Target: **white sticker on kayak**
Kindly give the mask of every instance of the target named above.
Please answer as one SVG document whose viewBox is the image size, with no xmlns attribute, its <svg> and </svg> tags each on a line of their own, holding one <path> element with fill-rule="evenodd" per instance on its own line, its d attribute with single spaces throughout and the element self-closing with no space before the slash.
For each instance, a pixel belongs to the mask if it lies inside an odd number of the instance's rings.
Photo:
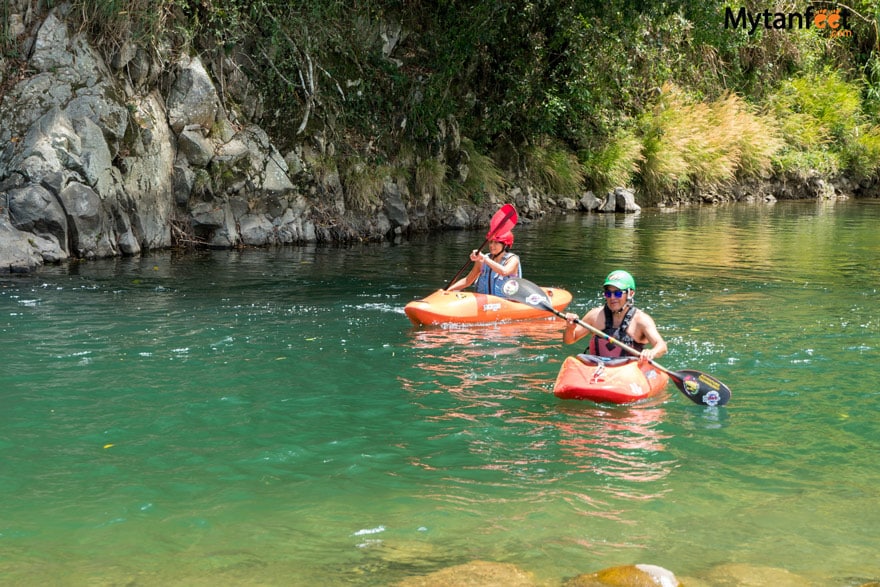
<svg viewBox="0 0 880 587">
<path fill-rule="evenodd" d="M 484 312 L 496 311 L 500 311 L 501 307 L 501 303 L 487 303 L 489 304 L 484 304 L 482 308 Z"/>
</svg>

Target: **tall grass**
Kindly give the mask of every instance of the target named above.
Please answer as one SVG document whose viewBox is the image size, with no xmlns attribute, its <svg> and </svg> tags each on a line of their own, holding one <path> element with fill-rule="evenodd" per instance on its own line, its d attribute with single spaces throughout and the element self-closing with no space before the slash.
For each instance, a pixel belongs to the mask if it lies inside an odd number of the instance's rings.
<svg viewBox="0 0 880 587">
<path fill-rule="evenodd" d="M 391 174 L 387 166 L 372 166 L 359 157 L 355 156 L 345 162 L 340 178 L 344 189 L 344 195 L 347 207 L 356 210 L 368 211 L 380 202 L 385 177 Z"/>
<path fill-rule="evenodd" d="M 417 161 L 415 172 L 415 180 L 416 194 L 423 199 L 426 205 L 430 200 L 441 201 L 444 193 L 447 167 L 444 163 L 432 157 L 428 157 Z"/>
<path fill-rule="evenodd" d="M 496 199 L 502 196 L 507 184 L 503 174 L 490 156 L 480 153 L 471 139 L 462 136 L 461 147 L 468 157 L 468 174 L 461 186 L 462 194 L 478 204 L 486 196 Z"/>
<path fill-rule="evenodd" d="M 587 185 L 598 193 L 602 193 L 614 187 L 631 185 L 632 179 L 639 169 L 639 165 L 644 159 L 642 142 L 632 131 L 624 130 L 618 136 L 610 138 L 606 143 L 596 148 L 583 150 L 580 154 L 580 158 L 587 181 Z"/>
<path fill-rule="evenodd" d="M 876 178 L 880 173 L 880 126 L 864 124 L 856 128 L 846 144 L 846 149 L 844 153 L 844 158 L 847 168 L 856 179 L 867 178 Z"/>
<path fill-rule="evenodd" d="M 166 31 L 169 21 L 174 20 L 172 15 L 177 9 L 177 5 L 183 3 L 173 0 L 74 0 L 72 4 L 74 9 L 74 14 L 78 16 L 82 27 L 88 31 L 92 39 L 96 40 L 100 47 L 111 50 L 115 49 L 130 39 L 139 44 L 150 46 Z"/>
<path fill-rule="evenodd" d="M 737 95 L 728 94 L 713 102 L 700 102 L 692 99 L 672 84 L 665 84 L 654 108 L 645 113 L 641 120 L 643 147 L 643 159 L 639 166 L 639 178 L 649 198 L 654 201 L 676 192 L 695 189 L 712 189 L 721 187 L 740 177 L 764 175 L 770 168 L 773 154 L 782 147 L 779 129 L 770 117 L 757 114 Z"/>
<path fill-rule="evenodd" d="M 527 149 L 525 155 L 528 178 L 548 193 L 563 196 L 575 196 L 582 190 L 585 182 L 585 173 L 576 155 L 572 153 L 556 141 L 547 138 L 543 138 Z"/>
</svg>

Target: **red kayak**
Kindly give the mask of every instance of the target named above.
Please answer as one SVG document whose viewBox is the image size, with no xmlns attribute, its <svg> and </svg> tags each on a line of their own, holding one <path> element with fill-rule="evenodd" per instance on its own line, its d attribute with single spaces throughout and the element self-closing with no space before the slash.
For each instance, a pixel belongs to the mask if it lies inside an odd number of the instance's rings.
<svg viewBox="0 0 880 587">
<path fill-rule="evenodd" d="M 409 302 L 403 309 L 414 325 L 470 324 L 531 319 L 548 319 L 548 314 L 546 310 L 498 296 L 458 291 L 438 290 L 425 298 Z M 562 311 L 569 305 L 572 299 L 570 292 L 562 289 L 545 287 L 541 288 L 556 310 Z"/>
<path fill-rule="evenodd" d="M 553 392 L 558 398 L 588 400 L 598 403 L 628 404 L 640 401 L 659 394 L 666 386 L 669 380 L 668 375 L 649 364 L 640 369 L 637 357 L 607 358 L 584 354 L 565 359 L 556 379 Z"/>
</svg>

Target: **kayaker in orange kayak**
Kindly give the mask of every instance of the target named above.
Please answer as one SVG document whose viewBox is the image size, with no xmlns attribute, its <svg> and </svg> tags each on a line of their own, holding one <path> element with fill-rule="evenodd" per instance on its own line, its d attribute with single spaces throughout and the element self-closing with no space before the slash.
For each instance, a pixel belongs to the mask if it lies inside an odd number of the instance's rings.
<svg viewBox="0 0 880 587">
<path fill-rule="evenodd" d="M 622 270 L 615 270 L 608 275 L 604 283 L 605 304 L 588 310 L 582 321 L 606 333 L 611 337 L 640 351 L 639 362 L 641 366 L 649 361 L 663 356 L 667 351 L 667 344 L 659 332 L 653 319 L 650 315 L 634 306 L 635 282 L 631 274 Z M 594 335 L 584 353 L 606 357 L 617 357 L 625 354 L 623 349 L 612 341 Z M 576 342 L 590 332 L 587 328 L 576 324 L 578 317 L 575 313 L 566 313 L 565 318 L 568 323 L 563 335 L 563 343 L 570 344 Z"/>
<path fill-rule="evenodd" d="M 511 276 L 522 277 L 522 271 L 519 257 L 510 251 L 514 241 L 513 232 L 507 232 L 492 237 L 489 243 L 489 254 L 484 254 L 475 249 L 470 255 L 470 259 L 474 264 L 470 272 L 463 278 L 458 280 L 449 287 L 447 291 L 458 291 L 476 283 L 476 293 L 503 296 L 502 286 Z"/>
</svg>

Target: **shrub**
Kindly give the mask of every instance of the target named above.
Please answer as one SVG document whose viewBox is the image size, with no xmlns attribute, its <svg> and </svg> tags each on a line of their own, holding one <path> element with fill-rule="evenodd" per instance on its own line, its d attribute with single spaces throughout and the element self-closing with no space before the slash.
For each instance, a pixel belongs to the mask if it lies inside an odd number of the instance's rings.
<svg viewBox="0 0 880 587">
<path fill-rule="evenodd" d="M 468 173 L 467 177 L 461 186 L 464 195 L 477 203 L 481 200 L 483 195 L 488 195 L 496 199 L 501 196 L 506 186 L 506 182 L 502 173 L 492 158 L 479 152 L 472 140 L 463 137 L 461 141 L 461 148 L 468 156 Z"/>
<path fill-rule="evenodd" d="M 632 176 L 638 172 L 640 162 L 644 159 L 642 151 L 643 147 L 642 141 L 631 131 L 625 130 L 602 145 L 595 149 L 582 151 L 580 157 L 586 178 L 588 186 L 598 193 L 602 193 L 614 187 L 631 185 Z"/>
<path fill-rule="evenodd" d="M 530 146 L 525 152 L 527 174 L 533 182 L 549 193 L 560 195 L 577 195 L 583 188 L 585 180 L 584 171 L 576 155 L 567 150 L 559 143 L 545 137 L 536 144 Z"/>
</svg>

